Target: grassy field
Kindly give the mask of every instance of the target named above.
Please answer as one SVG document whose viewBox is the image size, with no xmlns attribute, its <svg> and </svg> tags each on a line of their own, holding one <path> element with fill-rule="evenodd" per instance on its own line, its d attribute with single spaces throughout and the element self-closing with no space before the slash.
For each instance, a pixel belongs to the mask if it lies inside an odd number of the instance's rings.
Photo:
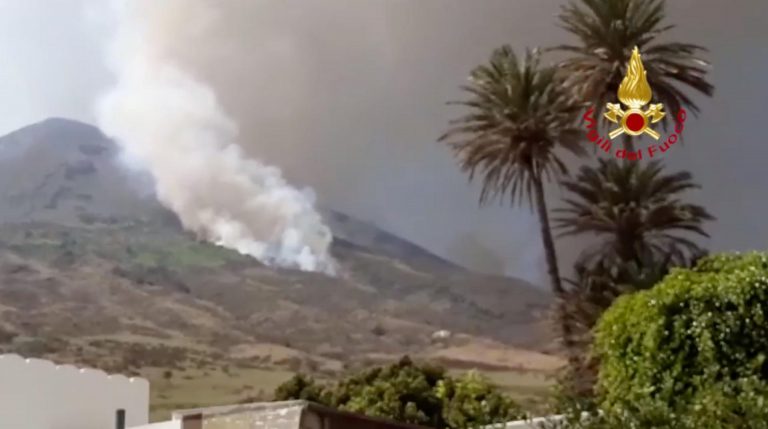
<svg viewBox="0 0 768 429">
<path fill-rule="evenodd" d="M 509 371 L 484 371 L 483 373 L 494 383 L 499 386 L 502 390 L 519 403 L 524 409 L 532 411 L 542 409 L 546 398 L 548 397 L 554 381 L 551 374 L 537 372 L 515 371 L 511 370 Z"/>
<path fill-rule="evenodd" d="M 215 371 L 194 369 L 173 372 L 170 378 L 164 376 L 165 370 L 152 368 L 142 371 L 142 375 L 151 381 L 151 421 L 159 421 L 168 419 L 172 410 L 238 403 L 244 401 L 253 401 L 270 400 L 273 392 L 278 385 L 290 378 L 294 374 L 283 370 L 233 368 L 226 371 L 222 370 Z M 484 371 L 482 372 L 526 409 L 534 410 L 541 407 L 542 401 L 551 385 L 551 381 L 546 374 L 518 371 Z M 457 375 L 463 371 L 450 371 Z"/>
<path fill-rule="evenodd" d="M 170 378 L 164 377 L 165 370 L 152 368 L 142 371 L 142 375 L 150 380 L 151 386 L 151 421 L 167 420 L 172 410 L 237 403 L 246 400 L 268 400 L 277 386 L 291 377 L 292 373 L 280 370 L 256 369 L 243 369 L 237 368 L 225 371 L 221 370 L 214 371 L 193 369 L 173 372 Z"/>
<path fill-rule="evenodd" d="M 0 346 L 0 351 L 102 369 L 110 373 L 145 376 L 151 383 L 151 411 L 153 421 L 167 419 L 171 410 L 271 399 L 275 388 L 298 370 L 337 379 L 347 369 L 396 361 L 403 354 L 463 371 L 476 367 L 527 409 L 537 409 L 551 382 L 544 374 L 563 364 L 558 357 L 508 345 L 514 341 L 532 345 L 540 326 L 536 308 L 548 305 L 548 298 L 526 285 L 473 277 L 408 265 L 400 259 L 376 255 L 349 246 L 336 249 L 350 274 L 336 279 L 284 270 L 269 270 L 239 253 L 196 240 L 173 229 L 140 222 L 106 229 L 99 226 L 75 228 L 52 224 L 0 228 L 0 265 L 3 282 L 1 312 L 12 316 L 0 321 L 12 337 Z M 439 328 L 468 329 L 438 342 L 431 335 Z M 499 296 L 515 296 L 501 303 Z M 478 281 L 487 285 L 478 289 Z"/>
</svg>

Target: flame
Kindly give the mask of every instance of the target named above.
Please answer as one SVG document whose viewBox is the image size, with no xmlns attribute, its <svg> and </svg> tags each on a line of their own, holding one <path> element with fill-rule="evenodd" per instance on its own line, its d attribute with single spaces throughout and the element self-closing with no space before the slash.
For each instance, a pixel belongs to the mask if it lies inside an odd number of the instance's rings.
<svg viewBox="0 0 768 429">
<path fill-rule="evenodd" d="M 652 97 L 652 91 L 646 77 L 646 72 L 642 63 L 639 49 L 635 47 L 629 60 L 627 73 L 622 82 L 618 90 L 618 97 L 621 102 L 631 108 L 638 109 L 650 102 Z"/>
</svg>

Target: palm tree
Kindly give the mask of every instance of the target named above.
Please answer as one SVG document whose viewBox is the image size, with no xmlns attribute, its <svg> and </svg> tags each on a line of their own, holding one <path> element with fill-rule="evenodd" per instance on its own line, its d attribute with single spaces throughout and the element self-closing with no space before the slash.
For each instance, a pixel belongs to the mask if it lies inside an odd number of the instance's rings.
<svg viewBox="0 0 768 429">
<path fill-rule="evenodd" d="M 614 257 L 624 263 L 640 263 L 649 257 L 655 260 L 667 260 L 669 264 L 678 266 L 687 264 L 701 254 L 702 250 L 691 238 L 695 236 L 709 237 L 703 228 L 704 222 L 714 219 L 703 206 L 682 202 L 681 196 L 684 192 L 699 188 L 688 172 L 664 173 L 662 162 L 656 161 L 643 164 L 638 162 L 620 164 L 612 161 L 600 160 L 596 168 L 584 166 L 575 178 L 564 180 L 562 184 L 569 194 L 564 200 L 566 206 L 555 210 L 559 215 L 554 222 L 563 235 L 596 235 L 600 242 L 592 249 L 588 249 L 583 255 L 583 262 L 587 264 L 596 260 L 608 260 Z"/>
<path fill-rule="evenodd" d="M 578 178 L 565 184 L 572 195 L 566 197 L 566 206 L 557 222 L 566 235 L 596 234 L 601 238 L 603 247 L 588 249 L 577 264 L 577 278 L 571 282 L 567 294 L 568 308 L 562 309 L 574 335 L 574 347 L 585 352 L 591 342 L 591 326 L 619 293 L 652 285 L 674 265 L 691 264 L 702 251 L 687 236 L 705 234 L 700 225 L 711 217 L 702 207 L 681 203 L 677 198 L 680 193 L 696 187 L 688 173 L 662 174 L 661 164 L 644 165 L 629 161 L 623 163 L 611 158 L 595 167 L 583 167 Z M 689 95 L 689 91 L 712 97 L 715 88 L 706 79 L 709 63 L 700 57 L 708 51 L 699 45 L 658 40 L 674 27 L 664 24 L 664 0 L 572 0 L 560 10 L 560 26 L 576 38 L 577 44 L 556 46 L 553 50 L 569 55 L 560 65 L 568 87 L 578 98 L 601 109 L 609 102 L 615 102 L 619 85 L 626 74 L 628 62 L 635 46 L 641 51 L 647 79 L 652 89 L 655 103 L 662 103 L 668 112 L 661 124 L 666 131 L 682 106 L 697 116 L 699 108 Z M 579 362 L 570 365 L 577 376 L 594 376 L 594 367 L 587 354 L 580 357 L 582 367 L 589 370 L 580 374 Z M 626 149 L 633 150 L 632 140 L 624 135 Z"/>
<path fill-rule="evenodd" d="M 694 44 L 674 42 L 658 42 L 658 38 L 675 26 L 661 24 L 664 20 L 664 0 L 574 0 L 563 8 L 559 17 L 561 27 L 576 37 L 581 44 L 558 46 L 552 49 L 570 54 L 569 58 L 561 63 L 562 70 L 569 75 L 568 84 L 583 100 L 600 107 L 611 101 L 615 102 L 617 89 L 626 73 L 626 67 L 634 47 L 638 47 L 642 54 L 648 81 L 653 91 L 655 102 L 663 103 L 668 113 L 662 121 L 665 131 L 682 106 L 696 115 L 699 111 L 698 105 L 682 90 L 686 88 L 708 96 L 713 96 L 714 88 L 705 78 L 710 64 L 699 56 L 707 52 L 705 48 Z"/>
<path fill-rule="evenodd" d="M 449 103 L 460 105 L 468 109 L 467 114 L 449 122 L 449 129 L 439 140 L 449 145 L 463 170 L 469 174 L 470 182 L 477 175 L 481 176 L 482 186 L 479 201 L 481 205 L 495 199 L 509 199 L 514 204 L 526 202 L 537 211 L 551 286 L 557 297 L 562 298 L 564 291 L 559 272 L 545 198 L 544 182 L 564 176 L 568 171 L 561 157 L 562 151 L 580 155 L 584 153 L 581 141 L 584 132 L 578 129 L 576 121 L 583 106 L 578 104 L 557 78 L 555 68 L 541 66 L 539 50 L 527 50 L 521 62 L 509 46 L 504 46 L 494 51 L 489 63 L 478 67 L 471 72 L 469 84 L 461 87 L 468 95 L 468 100 Z M 563 325 L 563 335 L 567 345 L 567 326 Z"/>
<path fill-rule="evenodd" d="M 638 47 L 642 53 L 647 79 L 653 91 L 656 102 L 663 103 L 668 113 L 662 123 L 666 130 L 682 106 L 696 115 L 700 109 L 686 93 L 685 89 L 712 97 L 715 88 L 705 79 L 710 64 L 700 57 L 708 50 L 694 44 L 658 40 L 674 26 L 663 24 L 665 0 L 572 0 L 562 10 L 559 19 L 561 27 L 576 37 L 578 44 L 557 46 L 553 49 L 569 55 L 560 65 L 570 90 L 583 101 L 599 107 L 615 100 L 618 87 L 625 74 L 628 61 L 634 48 Z M 673 250 L 668 262 L 675 265 L 685 262 L 685 253 L 696 253 L 700 250 L 685 237 L 668 231 L 689 231 L 702 236 L 701 222 L 712 217 L 698 206 L 682 207 L 686 214 L 674 212 L 677 202 L 669 200 L 673 195 L 695 187 L 688 172 L 664 177 L 672 182 L 653 204 L 658 210 L 652 215 L 640 212 L 633 204 L 649 204 L 652 191 L 627 181 L 642 177 L 663 184 L 661 180 L 660 163 L 644 168 L 633 162 L 621 163 L 611 158 L 595 168 L 583 168 L 579 177 L 584 183 L 571 182 L 567 188 L 576 195 L 570 201 L 568 224 L 559 224 L 571 234 L 595 233 L 604 237 L 610 236 L 608 224 L 615 223 L 612 251 L 618 252 L 612 260 L 620 265 L 635 264 L 640 270 L 647 260 L 667 260 L 657 255 L 642 255 L 650 249 L 660 250 L 660 246 L 672 245 Z M 617 196 L 611 189 L 623 189 L 627 192 L 639 192 L 635 197 Z M 586 257 L 604 255 L 608 252 L 587 252 Z M 636 224 L 661 221 L 662 225 Z M 625 144 L 632 150 L 631 141 L 628 137 Z M 687 215 L 693 215 L 693 220 L 682 219 Z M 614 198 L 603 201 L 594 198 Z M 594 215 L 587 214 L 594 209 Z"/>
<path fill-rule="evenodd" d="M 584 166 L 574 178 L 561 182 L 569 194 L 564 200 L 565 206 L 556 210 L 555 225 L 562 235 L 594 235 L 598 240 L 595 246 L 585 251 L 576 265 L 576 279 L 570 281 L 562 317 L 569 326 L 573 353 L 565 383 L 577 397 L 591 397 L 597 371 L 597 364 L 588 353 L 592 341 L 592 329 L 602 313 L 620 294 L 651 287 L 663 278 L 673 266 L 692 266 L 705 252 L 691 239 L 695 236 L 708 237 L 702 226 L 706 221 L 714 219 L 703 207 L 682 201 L 682 193 L 698 188 L 689 172 L 665 173 L 661 163 L 656 161 L 645 164 L 636 162 L 620 164 L 612 160 L 600 160 L 596 168 Z"/>
<path fill-rule="evenodd" d="M 661 102 L 668 113 L 662 121 L 666 130 L 682 106 L 696 115 L 700 110 L 685 90 L 711 96 L 715 88 L 705 79 L 710 64 L 700 56 L 708 51 L 699 45 L 658 40 L 674 27 L 664 24 L 664 0 L 571 0 L 561 11 L 559 18 L 561 27 L 576 37 L 578 44 L 558 46 L 552 49 L 569 55 L 560 65 L 568 87 L 578 98 L 601 108 L 616 99 L 616 92 L 625 74 L 628 61 L 635 47 L 641 50 L 647 79 L 653 91 L 655 102 Z M 680 231 L 703 235 L 701 223 L 712 218 L 703 208 L 691 205 L 679 206 L 674 194 L 696 187 L 688 173 L 662 176 L 660 163 L 642 167 L 632 160 L 623 164 L 612 158 L 592 168 L 583 167 L 579 178 L 565 186 L 573 195 L 564 214 L 569 215 L 558 225 L 571 235 L 594 233 L 613 243 L 601 251 L 588 251 L 580 263 L 587 264 L 590 257 L 594 258 L 618 252 L 608 261 L 620 267 L 634 266 L 642 272 L 649 261 L 666 261 L 674 266 L 689 262 L 701 250 Z M 669 258 L 658 253 L 666 246 L 672 246 Z M 653 213 L 642 212 L 637 205 L 655 208 Z M 618 196 L 613 189 L 637 193 Z M 631 140 L 626 136 L 625 145 L 632 151 Z M 630 182 L 637 179 L 646 180 L 646 184 Z M 614 281 L 624 281 L 621 277 L 614 277 Z M 664 186 L 662 191 L 652 186 Z"/>
<path fill-rule="evenodd" d="M 585 399 L 594 398 L 594 390 L 599 364 L 590 353 L 590 348 L 593 341 L 593 328 L 602 314 L 620 295 L 640 289 L 649 288 L 659 281 L 669 272 L 670 264 L 666 257 L 654 260 L 652 255 L 645 254 L 641 262 L 623 262 L 614 256 L 593 261 L 588 265 L 582 260 L 575 265 L 575 278 L 565 280 L 569 285 L 563 310 L 565 319 L 571 328 L 571 344 L 574 355 L 561 378 L 561 386 L 568 387 L 571 397 Z"/>
</svg>

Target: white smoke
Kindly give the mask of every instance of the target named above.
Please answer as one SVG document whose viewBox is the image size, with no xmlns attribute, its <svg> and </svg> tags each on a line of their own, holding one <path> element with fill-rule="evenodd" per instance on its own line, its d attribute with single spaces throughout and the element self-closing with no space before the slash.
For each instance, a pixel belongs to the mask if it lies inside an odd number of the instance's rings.
<svg viewBox="0 0 768 429">
<path fill-rule="evenodd" d="M 154 175 L 158 199 L 178 215 L 185 227 L 212 242 L 254 257 L 268 264 L 334 274 L 334 263 L 329 252 L 332 235 L 314 207 L 314 193 L 310 190 L 300 191 L 287 184 L 279 169 L 245 157 L 237 141 L 237 126 L 223 111 L 212 89 L 195 78 L 174 60 L 171 48 L 175 38 L 199 36 L 213 11 L 201 0 L 124 0 L 114 3 L 116 34 L 109 47 L 110 66 L 118 82 L 100 101 L 97 111 L 98 122 L 102 130 L 118 142 L 130 158 L 136 160 Z"/>
</svg>

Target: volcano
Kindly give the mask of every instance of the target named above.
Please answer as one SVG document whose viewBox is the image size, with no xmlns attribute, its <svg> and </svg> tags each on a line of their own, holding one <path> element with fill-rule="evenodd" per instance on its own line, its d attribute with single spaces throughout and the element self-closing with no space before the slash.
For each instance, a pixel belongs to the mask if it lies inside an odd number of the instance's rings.
<svg viewBox="0 0 768 429">
<path fill-rule="evenodd" d="M 332 373 L 348 366 L 404 354 L 428 356 L 453 364 L 526 366 L 550 361 L 534 351 L 547 351 L 552 339 L 542 319 L 552 301 L 548 293 L 521 280 L 475 273 L 439 257 L 421 247 L 348 215 L 325 208 L 323 215 L 334 234 L 333 255 L 342 269 L 338 277 L 266 266 L 251 258 L 206 242 L 184 231 L 175 215 L 163 207 L 152 194 L 152 177 L 126 167 L 116 144 L 91 125 L 65 119 L 49 119 L 0 137 L 0 350 L 128 372 L 148 367 L 178 367 L 193 362 L 251 362 Z M 508 356 L 484 363 L 483 356 Z"/>
</svg>

